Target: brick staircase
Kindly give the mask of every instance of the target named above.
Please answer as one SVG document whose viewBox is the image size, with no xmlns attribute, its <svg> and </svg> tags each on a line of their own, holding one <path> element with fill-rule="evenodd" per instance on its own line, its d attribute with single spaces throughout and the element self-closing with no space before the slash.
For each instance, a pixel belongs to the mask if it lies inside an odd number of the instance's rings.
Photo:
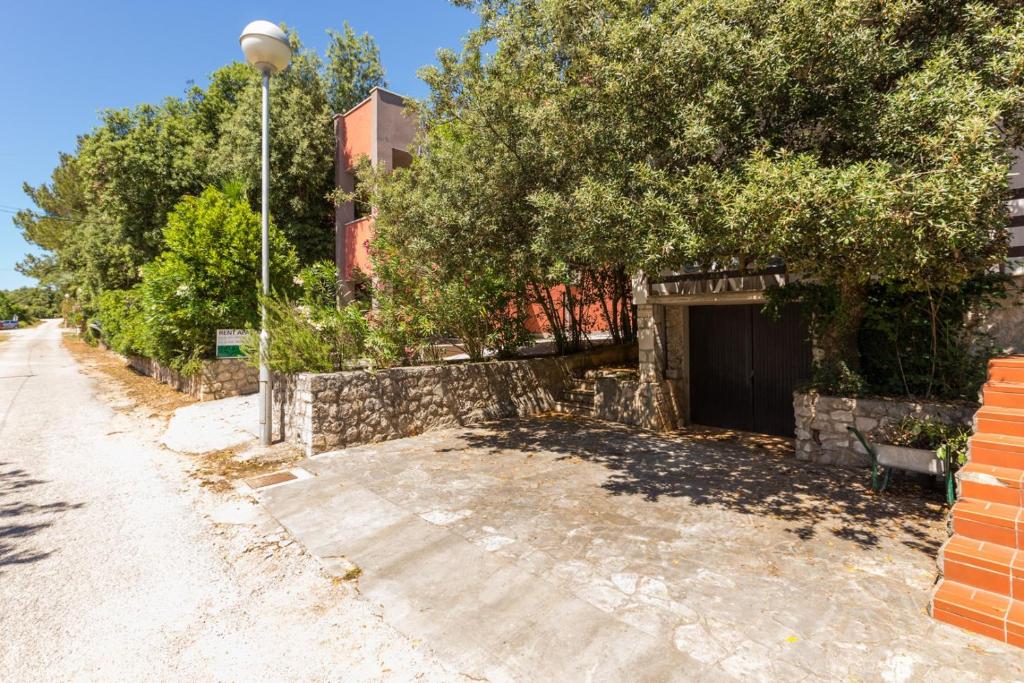
<svg viewBox="0 0 1024 683">
<path fill-rule="evenodd" d="M 989 380 L 982 391 L 982 406 L 975 418 L 975 433 L 971 440 L 969 461 L 958 473 L 960 497 L 951 512 L 952 536 L 940 551 L 938 561 L 942 576 L 932 596 L 931 614 L 938 620 L 1024 648 L 1024 356 L 993 359 L 989 366 Z"/>
<path fill-rule="evenodd" d="M 556 411 L 579 416 L 590 417 L 594 416 L 596 370 L 587 370 L 583 377 L 573 377 L 556 404 Z"/>
</svg>

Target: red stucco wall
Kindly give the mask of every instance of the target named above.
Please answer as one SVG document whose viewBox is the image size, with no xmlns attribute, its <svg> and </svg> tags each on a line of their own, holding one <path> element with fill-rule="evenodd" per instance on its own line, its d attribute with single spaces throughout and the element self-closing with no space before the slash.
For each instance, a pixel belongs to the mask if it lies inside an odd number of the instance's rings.
<svg viewBox="0 0 1024 683">
<path fill-rule="evenodd" d="M 372 147 L 375 134 L 373 127 L 373 99 L 368 99 L 353 109 L 342 118 L 342 124 L 344 136 L 344 146 L 341 154 L 345 171 L 355 165 L 359 158 L 364 155 L 368 157 L 372 157 Z"/>
<path fill-rule="evenodd" d="M 369 255 L 369 244 L 373 237 L 373 217 L 365 217 L 348 223 L 345 227 L 345 261 L 342 265 L 341 270 L 342 277 L 347 281 L 352 279 L 353 272 L 357 269 L 368 275 L 372 273 L 372 267 Z"/>
</svg>

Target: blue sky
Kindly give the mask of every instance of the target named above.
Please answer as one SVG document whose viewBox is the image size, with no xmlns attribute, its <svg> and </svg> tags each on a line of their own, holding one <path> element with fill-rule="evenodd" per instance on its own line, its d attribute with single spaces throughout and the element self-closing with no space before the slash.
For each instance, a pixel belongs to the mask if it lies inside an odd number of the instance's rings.
<svg viewBox="0 0 1024 683">
<path fill-rule="evenodd" d="M 305 45 L 322 52 L 326 42 L 325 30 L 349 20 L 357 32 L 368 32 L 376 38 L 391 90 L 416 97 L 426 95 L 426 88 L 415 76 L 418 67 L 433 62 L 438 47 L 457 47 L 476 20 L 468 11 L 450 6 L 446 0 L 375 0 L 359 2 L 273 2 L 220 0 L 161 2 L 98 2 L 30 0 L 4 3 L 6 54 L 15 56 L 0 73 L 0 89 L 5 95 L 0 111 L 0 209 L 30 206 L 20 187 L 25 180 L 33 184 L 47 181 L 60 151 L 74 151 L 76 136 L 93 128 L 100 110 L 158 101 L 167 95 L 181 95 L 190 80 L 205 84 L 208 73 L 231 61 L 241 59 L 237 36 L 248 21 L 259 18 L 285 23 L 297 30 Z M 0 290 L 35 283 L 14 271 L 14 266 L 31 247 L 23 241 L 8 212 L 0 211 Z"/>
</svg>

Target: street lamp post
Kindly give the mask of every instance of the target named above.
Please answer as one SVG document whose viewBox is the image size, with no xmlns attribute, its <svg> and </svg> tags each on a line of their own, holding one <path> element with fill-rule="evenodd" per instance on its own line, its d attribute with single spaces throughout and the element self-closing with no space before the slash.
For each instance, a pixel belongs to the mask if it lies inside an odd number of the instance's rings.
<svg viewBox="0 0 1024 683">
<path fill-rule="evenodd" d="M 269 242 L 269 94 L 270 77 L 288 66 L 291 56 L 291 51 L 286 34 L 276 25 L 266 20 L 258 20 L 250 23 L 245 27 L 240 37 L 241 48 L 248 62 L 262 73 L 262 185 L 261 208 L 262 248 L 261 264 L 262 290 L 264 297 L 270 295 Z M 268 338 L 266 305 L 261 302 L 260 358 L 259 377 L 260 390 L 259 401 L 260 434 L 261 444 L 265 446 L 271 444 L 272 420 L 271 376 L 267 362 Z"/>
</svg>

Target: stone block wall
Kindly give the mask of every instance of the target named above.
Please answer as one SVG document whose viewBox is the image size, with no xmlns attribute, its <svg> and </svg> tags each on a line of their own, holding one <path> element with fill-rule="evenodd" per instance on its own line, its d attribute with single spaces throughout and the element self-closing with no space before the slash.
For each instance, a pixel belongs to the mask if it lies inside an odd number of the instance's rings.
<svg viewBox="0 0 1024 683">
<path fill-rule="evenodd" d="M 996 308 L 988 312 L 980 322 L 981 329 L 990 335 L 991 341 L 1000 354 L 1024 354 L 1024 293 L 1022 289 L 1024 285 L 1024 277 L 1015 277 L 1009 291 L 1007 298 Z"/>
<path fill-rule="evenodd" d="M 669 343 L 669 335 L 685 335 L 689 319 L 683 307 L 647 303 L 637 306 L 638 365 L 639 386 L 634 387 L 621 387 L 622 392 L 632 391 L 632 397 L 616 397 L 610 401 L 621 408 L 626 400 L 631 407 L 627 411 L 619 413 L 623 419 L 615 421 L 635 420 L 626 423 L 658 430 L 673 430 L 685 422 L 688 403 L 688 385 L 685 355 L 685 345 Z"/>
<path fill-rule="evenodd" d="M 661 305 L 644 304 L 637 307 L 637 333 L 640 382 L 657 383 L 663 379 L 665 368 L 665 307 Z"/>
<path fill-rule="evenodd" d="M 406 437 L 432 430 L 474 423 L 489 419 L 531 415 L 551 410 L 572 378 L 587 369 L 604 365 L 629 363 L 635 360 L 635 346 L 609 346 L 573 356 L 397 368 L 375 371 L 354 371 L 324 374 L 307 374 L 278 378 L 275 382 L 274 429 L 310 455 L 352 445 Z"/>
<path fill-rule="evenodd" d="M 671 394 L 675 386 L 673 382 L 665 381 L 660 383 L 642 382 L 638 380 L 611 376 L 596 378 L 595 386 L 594 417 L 605 420 L 658 431 L 666 431 L 674 429 L 678 420 L 675 411 L 663 405 L 665 401 L 664 397 L 667 393 L 671 404 Z"/>
<path fill-rule="evenodd" d="M 203 361 L 201 372 L 194 375 L 185 375 L 152 359 L 139 356 L 130 356 L 128 360 L 130 367 L 141 374 L 152 377 L 183 393 L 187 393 L 201 401 L 212 400 L 255 393 L 259 390 L 258 370 L 241 359 L 223 359 Z"/>
<path fill-rule="evenodd" d="M 848 398 L 796 392 L 794 396 L 794 408 L 796 419 L 796 454 L 798 459 L 819 463 L 849 466 L 870 466 L 870 458 L 854 435 L 846 430 L 850 426 L 855 426 L 870 439 L 877 431 L 910 415 L 923 419 L 927 418 L 951 424 L 971 424 L 979 405 L 967 402 L 955 403 L 928 402 L 884 399 Z"/>
</svg>

